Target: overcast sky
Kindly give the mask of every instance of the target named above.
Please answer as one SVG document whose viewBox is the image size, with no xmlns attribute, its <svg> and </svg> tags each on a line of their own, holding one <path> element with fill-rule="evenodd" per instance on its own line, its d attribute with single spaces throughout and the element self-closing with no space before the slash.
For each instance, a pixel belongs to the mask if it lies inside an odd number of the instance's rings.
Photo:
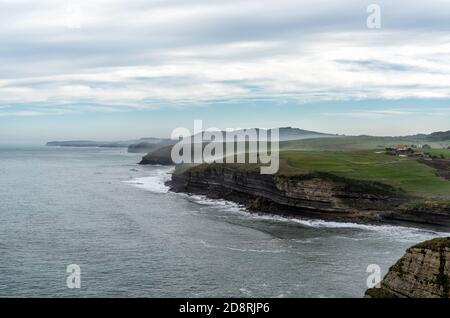
<svg viewBox="0 0 450 318">
<path fill-rule="evenodd" d="M 450 129 L 450 1 L 446 0 L 334 0 L 230 0 L 98 1 L 3 0 L 0 4 L 0 143 L 21 142 L 42 142 L 48 139 L 119 139 L 168 135 L 175 126 L 192 127 L 194 119 L 205 119 L 205 124 L 221 128 L 291 126 L 334 133 L 396 135 Z M 381 29 L 367 29 L 367 6 L 373 3 L 381 7 Z"/>
</svg>

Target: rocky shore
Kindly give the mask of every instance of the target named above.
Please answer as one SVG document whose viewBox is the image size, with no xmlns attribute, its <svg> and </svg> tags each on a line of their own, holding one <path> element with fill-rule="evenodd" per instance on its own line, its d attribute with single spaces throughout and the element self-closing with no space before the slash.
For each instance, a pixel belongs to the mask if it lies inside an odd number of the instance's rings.
<svg viewBox="0 0 450 318">
<path fill-rule="evenodd" d="M 391 267 L 381 283 L 379 288 L 372 288 L 367 290 L 365 294 L 366 298 L 450 298 L 450 236 L 443 238 L 438 238 L 420 243 L 408 249 L 402 258 L 396 264 Z"/>
<path fill-rule="evenodd" d="M 244 205 L 250 210 L 274 214 L 304 217 L 314 217 L 329 220 L 358 222 L 365 223 L 388 223 L 403 222 L 440 227 L 444 230 L 450 229 L 450 210 L 447 206 L 430 208 L 425 207 L 406 206 L 413 199 L 400 190 L 381 183 L 348 179 L 325 173 L 313 173 L 292 176 L 274 175 L 260 175 L 259 170 L 243 169 L 233 165 L 215 164 L 206 164 L 186 169 L 179 169 L 173 174 L 172 179 L 169 183 L 172 191 L 206 195 L 211 198 L 230 200 Z"/>
</svg>

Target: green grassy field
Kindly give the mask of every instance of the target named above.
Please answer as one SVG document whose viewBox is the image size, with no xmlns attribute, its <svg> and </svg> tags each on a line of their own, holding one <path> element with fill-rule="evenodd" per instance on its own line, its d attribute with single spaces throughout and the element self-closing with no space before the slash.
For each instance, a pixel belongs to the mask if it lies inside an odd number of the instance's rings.
<svg viewBox="0 0 450 318">
<path fill-rule="evenodd" d="M 446 159 L 450 159 L 450 149 L 426 149 L 428 150 L 423 150 L 423 152 L 429 153 L 435 156 L 440 157 L 442 156 Z"/>
<path fill-rule="evenodd" d="M 353 179 L 381 182 L 402 189 L 411 194 L 418 195 L 429 198 L 438 197 L 442 199 L 450 197 L 450 182 L 442 178 L 436 176 L 434 169 L 418 162 L 415 159 L 390 156 L 375 150 L 369 150 L 348 152 L 344 151 L 297 151 L 281 151 L 280 156 L 281 162 L 280 173 L 290 175 L 299 173 L 316 172 L 327 172 L 340 176 Z"/>
</svg>

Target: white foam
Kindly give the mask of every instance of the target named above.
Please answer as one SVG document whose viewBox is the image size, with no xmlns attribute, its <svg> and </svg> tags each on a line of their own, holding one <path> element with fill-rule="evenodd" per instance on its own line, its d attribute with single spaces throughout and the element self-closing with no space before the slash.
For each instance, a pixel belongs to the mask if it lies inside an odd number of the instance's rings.
<svg viewBox="0 0 450 318">
<path fill-rule="evenodd" d="M 291 219 L 292 221 L 308 226 L 318 228 L 338 228 L 356 229 L 361 230 L 381 233 L 387 236 L 395 237 L 398 240 L 403 240 L 407 241 L 425 238 L 431 238 L 437 236 L 449 236 L 450 233 L 409 227 L 389 225 L 376 225 L 362 224 L 346 222 L 340 222 L 317 220 L 295 219 Z"/>
<path fill-rule="evenodd" d="M 287 217 L 272 215 L 264 215 L 247 213 L 252 215 L 252 217 L 256 218 L 282 222 L 287 222 L 300 224 L 304 226 L 315 228 L 346 229 L 352 229 L 383 234 L 383 236 L 387 236 L 395 238 L 397 240 L 411 241 L 411 240 L 431 238 L 438 236 L 450 236 L 450 233 L 410 227 L 389 225 L 375 225 L 346 222 L 324 221 L 324 220 Z"/>
<path fill-rule="evenodd" d="M 234 213 L 246 218 L 264 220 L 276 222 L 296 223 L 307 227 L 318 228 L 343 229 L 352 229 L 376 233 L 393 238 L 398 241 L 413 241 L 427 239 L 439 236 L 450 236 L 450 232 L 442 232 L 424 229 L 410 227 L 390 225 L 376 225 L 345 222 L 328 221 L 315 219 L 308 219 L 267 214 L 253 213 L 246 210 L 244 206 L 238 204 L 233 202 L 220 199 L 211 199 L 201 195 L 188 195 L 189 200 L 202 205 L 207 205 L 229 212 Z"/>
<path fill-rule="evenodd" d="M 158 166 L 153 170 L 149 170 L 149 176 L 143 177 L 135 178 L 131 180 L 123 181 L 123 182 L 131 185 L 135 187 L 149 191 L 155 193 L 168 193 L 170 189 L 165 183 L 170 180 L 172 174 L 174 170 L 173 166 L 168 167 L 164 166 Z"/>
</svg>

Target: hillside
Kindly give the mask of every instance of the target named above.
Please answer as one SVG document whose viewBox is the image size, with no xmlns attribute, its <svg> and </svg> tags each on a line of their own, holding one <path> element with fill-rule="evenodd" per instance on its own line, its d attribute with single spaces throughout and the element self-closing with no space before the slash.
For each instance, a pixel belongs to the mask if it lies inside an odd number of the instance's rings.
<svg viewBox="0 0 450 318">
<path fill-rule="evenodd" d="M 442 198 L 446 198 L 450 199 L 450 181 L 444 179 L 437 176 L 435 169 L 419 162 L 412 158 L 391 156 L 372 150 L 346 151 L 291 151 L 282 151 L 280 154 L 281 163 L 280 174 L 292 175 L 301 173 L 314 172 L 327 172 L 340 176 L 353 179 L 376 181 L 385 184 L 402 189 L 410 194 L 425 197 Z"/>
<path fill-rule="evenodd" d="M 297 140 L 309 139 L 324 138 L 330 138 L 341 137 L 338 135 L 325 133 L 313 131 L 306 130 L 298 128 L 288 127 L 279 127 L 279 137 L 280 141 Z M 245 138 L 249 134 L 249 130 L 251 130 L 259 134 L 262 134 L 270 136 L 272 130 L 270 129 L 267 130 L 258 128 L 252 128 L 250 129 L 241 129 L 230 132 L 238 138 L 240 137 Z M 204 132 L 191 136 L 191 140 L 196 137 L 200 139 L 201 138 L 207 142 L 212 141 Z M 226 132 L 222 131 L 216 131 L 215 134 L 221 134 L 225 142 Z M 253 138 L 248 138 L 251 140 L 256 140 Z"/>
<path fill-rule="evenodd" d="M 450 140 L 450 129 L 449 131 L 442 132 L 444 131 L 437 132 L 431 133 L 433 134 L 428 135 L 427 139 L 433 141 L 439 141 Z"/>
</svg>

